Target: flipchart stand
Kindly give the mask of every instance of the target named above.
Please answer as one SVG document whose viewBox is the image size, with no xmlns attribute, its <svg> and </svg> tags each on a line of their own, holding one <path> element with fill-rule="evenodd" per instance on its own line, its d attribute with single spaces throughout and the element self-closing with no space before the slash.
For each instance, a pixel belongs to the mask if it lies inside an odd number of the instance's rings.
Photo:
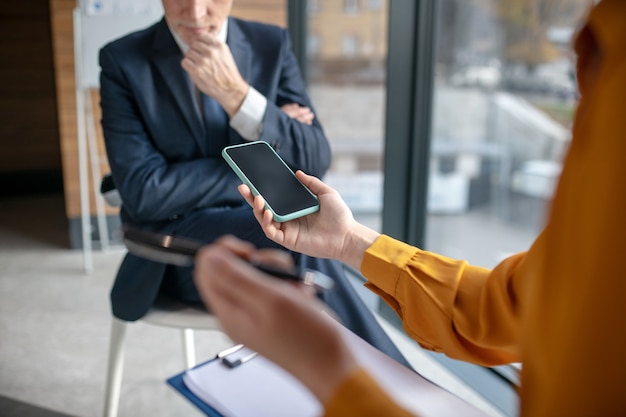
<svg viewBox="0 0 626 417">
<path fill-rule="evenodd" d="M 96 221 L 101 250 L 109 249 L 109 235 L 104 202 L 98 190 L 101 179 L 100 165 L 101 159 L 98 149 L 91 91 L 99 88 L 99 76 L 98 53 L 105 44 L 130 32 L 144 28 L 160 20 L 163 15 L 161 0 L 77 0 L 77 4 L 73 12 L 73 20 L 76 110 L 81 222 L 81 233 L 84 271 L 90 273 L 93 269 L 93 247 L 90 188 L 89 183 L 91 177 L 95 200 Z"/>
</svg>

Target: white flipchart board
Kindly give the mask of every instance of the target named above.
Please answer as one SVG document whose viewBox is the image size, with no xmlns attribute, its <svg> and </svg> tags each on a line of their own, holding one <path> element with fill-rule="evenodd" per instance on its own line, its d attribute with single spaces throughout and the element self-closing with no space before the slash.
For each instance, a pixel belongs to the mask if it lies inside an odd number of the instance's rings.
<svg viewBox="0 0 626 417">
<path fill-rule="evenodd" d="M 77 0 L 80 23 L 80 34 L 74 34 L 78 39 L 81 49 L 80 53 L 82 78 L 81 83 L 83 88 L 97 88 L 99 84 L 99 77 L 98 52 L 105 44 L 128 33 L 145 28 L 155 23 L 163 17 L 163 10 L 161 0 Z"/>
<path fill-rule="evenodd" d="M 162 0 L 78 0 L 73 14 L 74 26 L 74 47 L 78 149 L 81 213 L 81 224 L 85 272 L 92 272 L 92 243 L 89 186 L 89 164 L 95 193 L 97 218 L 101 249 L 108 249 L 108 230 L 102 197 L 98 194 L 100 178 L 99 159 L 95 135 L 95 122 L 93 115 L 89 90 L 99 88 L 99 69 L 98 58 L 99 50 L 107 43 L 128 33 L 145 28 L 160 20 L 163 16 Z"/>
</svg>

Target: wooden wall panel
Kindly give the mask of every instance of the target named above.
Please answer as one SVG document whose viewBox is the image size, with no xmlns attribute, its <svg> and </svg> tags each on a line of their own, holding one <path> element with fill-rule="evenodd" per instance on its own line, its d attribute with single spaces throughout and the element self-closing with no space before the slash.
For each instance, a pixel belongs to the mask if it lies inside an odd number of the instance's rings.
<svg viewBox="0 0 626 417">
<path fill-rule="evenodd" d="M 56 103 L 50 35 L 49 9 L 47 0 L 33 0 L 25 2 L 15 2 L 5 1 L 0 3 L 0 95 L 0 174 L 7 175 L 18 172 L 37 171 L 59 171 L 61 167 L 60 149 L 58 143 L 58 129 L 56 115 Z"/>
<path fill-rule="evenodd" d="M 66 210 L 68 218 L 80 218 L 80 197 L 76 117 L 76 106 L 74 76 L 74 62 L 72 13 L 77 0 L 50 0 L 50 15 L 52 30 L 55 76 L 60 144 L 63 169 Z M 285 27 L 287 18 L 286 0 L 235 0 L 232 14 L 238 17 L 272 23 Z M 98 139 L 98 147 L 100 151 L 100 168 L 103 173 L 108 172 L 108 165 L 104 149 L 100 124 L 99 92 L 95 90 L 91 92 Z M 92 214 L 95 214 L 95 196 L 90 188 Z M 108 208 L 106 213 L 115 214 L 117 210 Z"/>
</svg>

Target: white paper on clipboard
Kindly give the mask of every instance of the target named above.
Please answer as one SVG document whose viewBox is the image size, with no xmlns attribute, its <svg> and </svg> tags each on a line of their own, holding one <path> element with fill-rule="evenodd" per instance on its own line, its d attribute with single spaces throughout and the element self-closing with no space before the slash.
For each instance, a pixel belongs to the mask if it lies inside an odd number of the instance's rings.
<svg viewBox="0 0 626 417">
<path fill-rule="evenodd" d="M 186 372 L 183 377 L 184 384 L 198 397 L 226 417 L 257 417 L 261 416 L 284 417 L 317 417 L 323 414 L 322 406 L 312 394 L 294 377 L 272 362 L 260 355 L 231 370 L 217 359 Z M 391 397 L 399 404 L 408 410 L 422 417 L 448 417 L 452 415 L 468 417 L 485 416 L 484 412 L 442 388 L 438 386 L 379 351 L 328 316 L 331 321 L 343 329 L 343 333 L 359 362 Z M 236 353 L 242 357 L 249 355 L 251 351 L 245 348 Z"/>
</svg>

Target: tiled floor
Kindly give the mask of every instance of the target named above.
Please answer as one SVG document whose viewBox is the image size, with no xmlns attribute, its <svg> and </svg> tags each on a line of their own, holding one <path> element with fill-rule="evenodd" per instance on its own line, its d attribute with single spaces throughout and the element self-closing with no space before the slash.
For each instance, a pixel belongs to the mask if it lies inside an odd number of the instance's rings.
<svg viewBox="0 0 626 417">
<path fill-rule="evenodd" d="M 84 273 L 82 251 L 69 249 L 62 195 L 47 195 L 0 199 L 0 416 L 55 417 L 69 416 L 89 417 L 102 415 L 106 365 L 111 319 L 108 301 L 108 294 L 115 272 L 124 253 L 122 248 L 94 252 L 94 271 L 89 274 Z M 165 383 L 165 379 L 184 369 L 179 332 L 136 322 L 127 332 L 126 357 L 119 416 L 149 416 L 153 417 L 200 416 L 198 411 Z M 499 415 L 468 388 L 408 342 L 395 329 L 389 328 L 390 333 L 418 371 L 495 415 Z M 206 359 L 231 342 L 219 333 L 197 333 L 196 342 L 198 360 Z"/>
</svg>

